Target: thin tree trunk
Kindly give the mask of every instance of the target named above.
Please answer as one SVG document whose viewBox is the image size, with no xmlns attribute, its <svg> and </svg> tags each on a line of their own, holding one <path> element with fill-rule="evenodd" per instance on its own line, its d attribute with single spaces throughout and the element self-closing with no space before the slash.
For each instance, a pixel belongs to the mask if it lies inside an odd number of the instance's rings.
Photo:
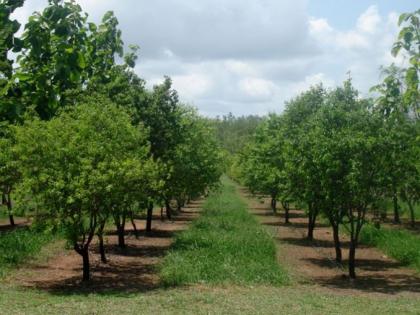
<svg viewBox="0 0 420 315">
<path fill-rule="evenodd" d="M 126 247 L 125 240 L 125 229 L 122 224 L 120 226 L 117 231 L 118 233 L 118 245 L 120 248 L 124 248 Z"/>
<path fill-rule="evenodd" d="M 90 279 L 90 270 L 89 253 L 87 248 L 85 249 L 84 249 L 82 253 L 83 261 L 83 281 L 89 281 Z"/>
<path fill-rule="evenodd" d="M 101 233 L 102 234 L 98 234 L 99 244 L 99 250 L 102 263 L 106 264 L 107 262 L 107 260 L 105 252 L 104 241 L 103 234 Z"/>
<path fill-rule="evenodd" d="M 393 197 L 393 201 L 394 217 L 394 222 L 395 224 L 399 224 L 401 223 L 400 218 L 399 211 L 398 198 L 397 193 L 394 189 Z"/>
<path fill-rule="evenodd" d="M 138 230 L 135 223 L 133 211 L 130 211 L 130 220 L 134 230 L 135 236 L 137 238 L 139 237 Z"/>
<path fill-rule="evenodd" d="M 356 278 L 355 267 L 355 263 L 356 249 L 357 245 L 353 238 L 352 238 L 350 243 L 349 254 L 349 261 L 348 265 L 349 271 L 349 276 L 351 279 L 355 279 Z"/>
<path fill-rule="evenodd" d="M 289 209 L 290 211 L 289 203 L 287 202 L 282 202 L 282 206 L 285 212 L 285 223 L 288 224 L 290 223 L 290 218 Z"/>
<path fill-rule="evenodd" d="M 309 215 L 308 230 L 307 235 L 307 239 L 312 241 L 314 238 L 313 234 L 315 226 L 315 222 L 312 216 L 313 215 Z"/>
<path fill-rule="evenodd" d="M 7 206 L 9 217 L 10 224 L 11 226 L 15 226 L 15 224 L 14 217 L 12 213 L 12 204 L 11 197 L 10 193 L 8 194 L 7 195 Z"/>
<path fill-rule="evenodd" d="M 90 280 L 90 268 L 89 257 L 88 244 L 84 245 L 85 246 L 80 246 L 76 244 L 74 246 L 75 251 L 80 255 L 82 256 L 83 262 L 83 276 L 82 278 L 83 282 L 86 282 Z"/>
<path fill-rule="evenodd" d="M 410 215 L 411 227 L 415 228 L 415 214 L 413 205 L 410 199 L 408 199 L 407 201 L 408 207 L 409 205 Z"/>
<path fill-rule="evenodd" d="M 331 223 L 333 230 L 333 236 L 335 248 L 336 256 L 336 261 L 339 263 L 343 262 L 342 261 L 342 255 L 341 244 L 339 236 L 339 225 L 334 223 Z"/>
<path fill-rule="evenodd" d="M 102 262 L 106 264 L 107 262 L 105 251 L 103 234 L 105 225 L 106 224 L 106 220 L 104 220 L 99 227 L 97 235 L 98 236 L 99 244 L 99 249 L 101 260 Z"/>
<path fill-rule="evenodd" d="M 149 205 L 147 209 L 146 227 L 146 232 L 149 233 L 150 233 L 152 229 L 152 225 L 153 207 L 153 203 L 149 203 Z"/>
<path fill-rule="evenodd" d="M 118 214 L 115 218 L 115 222 L 117 227 L 118 241 L 118 245 L 120 248 L 124 248 L 126 247 L 125 242 L 125 224 L 126 216 L 125 211 L 121 216 L 119 215 Z"/>
<path fill-rule="evenodd" d="M 177 210 L 178 212 L 182 212 L 182 205 L 183 207 L 182 201 L 177 199 Z"/>
<path fill-rule="evenodd" d="M 166 200 L 165 203 L 166 213 L 168 220 L 172 220 L 172 209 L 171 209 L 169 201 Z"/>
<path fill-rule="evenodd" d="M 271 209 L 274 214 L 278 213 L 277 212 L 277 204 L 276 197 L 272 197 L 271 204 Z"/>
<path fill-rule="evenodd" d="M 308 220 L 308 228 L 307 239 L 312 241 L 314 238 L 313 234 L 315 227 L 317 214 L 317 210 L 312 206 L 311 205 L 309 209 Z"/>
</svg>

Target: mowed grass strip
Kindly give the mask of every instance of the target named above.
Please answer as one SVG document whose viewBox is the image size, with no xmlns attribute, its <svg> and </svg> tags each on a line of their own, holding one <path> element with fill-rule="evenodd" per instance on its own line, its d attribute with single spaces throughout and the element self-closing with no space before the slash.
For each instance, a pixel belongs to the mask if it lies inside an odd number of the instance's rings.
<svg viewBox="0 0 420 315">
<path fill-rule="evenodd" d="M 220 190 L 211 194 L 203 206 L 203 213 L 192 225 L 189 229 L 178 234 L 172 247 L 163 262 L 160 273 L 164 285 L 168 286 L 197 283 L 209 283 L 218 284 L 222 283 L 243 284 L 265 284 L 280 285 L 288 282 L 288 277 L 285 270 L 279 265 L 276 259 L 276 250 L 274 242 L 268 233 L 249 212 L 247 206 L 238 194 L 232 182 L 224 177 Z"/>
</svg>

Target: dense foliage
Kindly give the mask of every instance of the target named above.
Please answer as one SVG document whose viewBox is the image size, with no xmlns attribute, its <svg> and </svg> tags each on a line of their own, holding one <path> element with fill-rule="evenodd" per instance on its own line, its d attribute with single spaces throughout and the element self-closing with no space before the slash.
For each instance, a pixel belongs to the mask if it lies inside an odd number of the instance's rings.
<svg viewBox="0 0 420 315">
<path fill-rule="evenodd" d="M 149 91 L 145 87 L 145 82 L 134 73 L 138 47 L 130 45 L 130 51 L 125 56 L 117 19 L 112 12 L 107 12 L 99 25 L 89 21 L 87 15 L 75 1 L 49 0 L 47 8 L 30 16 L 20 38 L 14 38 L 20 25 L 10 17 L 14 10 L 23 5 L 23 1 L 0 0 L 0 87 L 2 95 L 0 102 L 0 190 L 2 200 L 13 224 L 12 194 L 20 204 L 30 203 L 34 220 L 47 228 L 62 231 L 69 244 L 83 259 L 83 280 L 89 280 L 89 247 L 94 237 L 98 237 L 102 262 L 106 263 L 103 235 L 107 223 L 113 222 L 117 228 L 119 247 L 125 247 L 124 237 L 126 221 L 147 210 L 147 232 L 152 230 L 152 213 L 155 206 L 165 207 L 169 218 L 174 202 L 179 210 L 190 200 L 207 192 L 209 188 L 217 184 L 222 172 L 220 150 L 217 143 L 215 131 L 209 122 L 198 115 L 193 109 L 181 104 L 169 77 Z M 10 55 L 12 51 L 17 53 L 15 66 Z"/>
<path fill-rule="evenodd" d="M 409 62 L 407 68 L 400 69 L 393 65 L 384 69 L 384 81 L 371 89 L 377 93 L 376 99 L 363 99 L 354 88 L 350 79 L 341 86 L 328 91 L 320 85 L 309 89 L 287 103 L 285 112 L 281 115 L 270 115 L 267 120 L 258 127 L 253 137 L 240 153 L 238 178 L 253 192 L 271 195 L 271 208 L 276 212 L 276 200 L 281 200 L 286 213 L 286 223 L 288 218 L 287 212 L 291 201 L 304 209 L 308 216 L 308 238 L 312 239 L 318 214 L 325 216 L 332 227 L 337 261 L 341 263 L 342 257 L 339 228 L 347 228 L 350 239 L 349 258 L 348 264 L 350 277 L 355 279 L 355 257 L 363 226 L 371 219 L 377 223 L 382 212 L 381 206 L 388 200 L 392 200 L 394 211 L 394 223 L 400 223 L 401 202 L 407 203 L 411 216 L 411 225 L 415 224 L 414 205 L 419 202 L 420 186 L 419 140 L 420 136 L 420 124 L 418 118 L 419 90 L 419 55 L 420 39 L 418 35 L 420 11 L 409 14 L 402 14 L 400 23 L 403 27 L 393 48 L 393 54 L 408 54 Z"/>
</svg>

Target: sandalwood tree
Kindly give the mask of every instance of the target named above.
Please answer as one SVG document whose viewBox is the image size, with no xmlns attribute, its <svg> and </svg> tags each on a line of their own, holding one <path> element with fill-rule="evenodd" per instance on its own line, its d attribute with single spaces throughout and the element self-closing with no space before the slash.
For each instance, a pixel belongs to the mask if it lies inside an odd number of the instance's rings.
<svg viewBox="0 0 420 315">
<path fill-rule="evenodd" d="M 171 176 L 168 181 L 166 196 L 176 200 L 177 201 L 178 211 L 187 202 L 204 194 L 207 189 L 219 181 L 222 172 L 221 163 L 220 149 L 216 141 L 215 132 L 209 125 L 207 121 L 199 117 L 193 108 L 185 107 L 181 107 L 181 120 L 182 140 L 177 146 L 171 160 Z"/>
<path fill-rule="evenodd" d="M 16 149 L 20 157 L 19 161 L 23 175 L 23 183 L 30 191 L 38 205 L 39 212 L 46 212 L 44 219 L 54 226 L 63 229 L 69 243 L 83 259 L 83 280 L 89 280 L 89 247 L 102 220 L 112 213 L 115 197 L 114 192 L 131 184 L 146 173 L 149 168 L 147 134 L 143 129 L 134 127 L 129 114 L 104 99 L 96 99 L 61 112 L 59 116 L 47 121 L 36 119 L 28 120 L 21 126 L 16 128 Z"/>
<path fill-rule="evenodd" d="M 275 214 L 277 210 L 277 200 L 280 200 L 285 211 L 285 222 L 289 224 L 289 208 L 290 194 L 285 171 L 285 155 L 287 154 L 284 143 L 284 125 L 282 117 L 272 114 L 258 127 L 252 140 L 241 156 L 242 164 L 242 177 L 245 184 L 249 187 L 252 192 L 266 194 L 271 197 L 271 209 Z"/>
<path fill-rule="evenodd" d="M 321 209 L 322 197 L 320 189 L 320 170 L 314 162 L 315 161 L 313 149 L 317 144 L 315 138 L 307 136 L 312 128 L 309 122 L 311 121 L 324 102 L 326 92 L 322 85 L 318 85 L 309 89 L 287 103 L 284 116 L 285 124 L 284 132 L 285 142 L 285 147 L 287 151 L 285 163 L 285 170 L 292 199 L 301 205 L 306 206 L 306 211 L 308 215 L 308 226 L 307 239 L 312 240 L 317 217 Z"/>
</svg>

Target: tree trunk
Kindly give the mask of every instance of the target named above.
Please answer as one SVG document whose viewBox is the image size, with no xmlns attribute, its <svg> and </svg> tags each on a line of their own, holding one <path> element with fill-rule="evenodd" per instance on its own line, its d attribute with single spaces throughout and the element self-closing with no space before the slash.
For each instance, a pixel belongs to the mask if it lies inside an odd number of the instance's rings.
<svg viewBox="0 0 420 315">
<path fill-rule="evenodd" d="M 336 256 L 336 261 L 339 263 L 343 262 L 342 261 L 342 256 L 341 243 L 339 237 L 339 225 L 337 224 L 331 224 L 333 228 L 333 235 L 335 248 Z"/>
<path fill-rule="evenodd" d="M 350 243 L 349 254 L 349 260 L 348 264 L 349 272 L 349 276 L 351 279 L 355 279 L 356 277 L 355 268 L 355 264 L 356 246 L 356 242 L 352 239 Z"/>
<path fill-rule="evenodd" d="M 290 211 L 289 203 L 287 202 L 282 202 L 282 206 L 285 212 L 285 223 L 288 224 L 290 223 L 290 218 L 289 209 Z"/>
<path fill-rule="evenodd" d="M 271 209 L 274 214 L 278 213 L 277 212 L 277 202 L 276 197 L 273 197 L 272 195 L 271 204 Z"/>
<path fill-rule="evenodd" d="M 165 201 L 166 214 L 168 219 L 168 220 L 172 220 L 172 209 L 171 209 L 169 201 Z"/>
<path fill-rule="evenodd" d="M 315 226 L 315 222 L 313 221 L 312 216 L 309 216 L 308 228 L 307 239 L 312 241 L 314 239 L 313 234 Z"/>
<path fill-rule="evenodd" d="M 308 217 L 308 228 L 307 239 L 312 241 L 314 239 L 313 234 L 315 227 L 316 220 L 317 214 L 316 210 L 311 207 L 310 206 Z"/>
<path fill-rule="evenodd" d="M 182 212 L 182 208 L 183 204 L 182 206 L 182 201 L 177 199 L 177 210 L 178 212 Z"/>
<path fill-rule="evenodd" d="M 15 224 L 14 217 L 12 213 L 12 204 L 10 192 L 7 196 L 7 206 L 9 217 L 9 221 L 11 226 L 15 226 Z"/>
<path fill-rule="evenodd" d="M 98 234 L 99 244 L 99 250 L 102 263 L 107 263 L 107 259 L 106 257 L 104 243 L 103 234 Z"/>
<path fill-rule="evenodd" d="M 120 225 L 117 230 L 118 234 L 118 245 L 120 248 L 124 248 L 126 247 L 125 240 L 125 229 L 123 225 Z"/>
<path fill-rule="evenodd" d="M 90 271 L 89 254 L 88 250 L 87 248 L 82 251 L 83 263 L 83 281 L 89 281 L 90 279 Z"/>
<path fill-rule="evenodd" d="M 153 203 L 149 203 L 149 205 L 147 209 L 146 227 L 146 232 L 149 233 L 150 233 L 152 229 L 152 225 L 153 207 Z"/>
<path fill-rule="evenodd" d="M 130 214 L 130 220 L 134 230 L 135 236 L 137 238 L 139 237 L 138 230 L 135 223 L 133 211 L 131 211 Z"/>
<path fill-rule="evenodd" d="M 83 282 L 89 281 L 90 279 L 90 268 L 89 257 L 88 244 L 87 244 L 84 246 L 80 246 L 76 244 L 74 246 L 75 251 L 80 255 L 82 256 L 83 262 L 83 279 L 82 277 Z"/>
<path fill-rule="evenodd" d="M 101 261 L 106 264 L 107 262 L 106 256 L 105 254 L 104 241 L 103 234 L 105 226 L 107 220 L 105 219 L 100 225 L 97 234 L 99 242 L 99 250 L 101 258 Z"/>
<path fill-rule="evenodd" d="M 399 214 L 399 210 L 398 199 L 397 193 L 398 192 L 394 191 L 393 196 L 393 200 L 394 218 L 394 222 L 395 224 L 399 224 L 401 223 Z"/>
<path fill-rule="evenodd" d="M 124 214 L 114 217 L 116 226 L 117 227 L 118 241 L 118 245 L 120 248 L 124 248 L 126 247 L 125 242 L 125 225 L 126 215 L 124 211 Z"/>
<path fill-rule="evenodd" d="M 407 203 L 409 207 L 410 213 L 410 217 L 411 227 L 415 228 L 415 214 L 413 205 L 410 199 L 409 200 L 408 198 Z"/>
</svg>

